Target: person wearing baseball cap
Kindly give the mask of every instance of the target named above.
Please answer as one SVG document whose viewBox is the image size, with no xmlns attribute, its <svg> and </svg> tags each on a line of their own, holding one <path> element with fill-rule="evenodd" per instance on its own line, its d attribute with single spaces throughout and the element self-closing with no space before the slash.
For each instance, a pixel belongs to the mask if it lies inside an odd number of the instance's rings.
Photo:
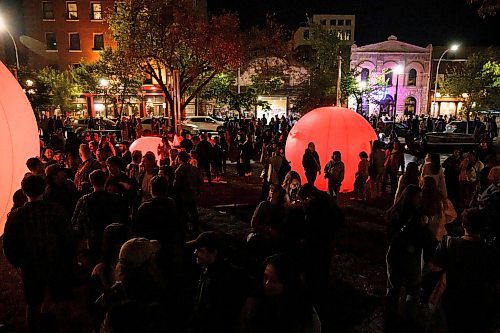
<svg viewBox="0 0 500 333">
<path fill-rule="evenodd" d="M 194 248 L 194 254 L 198 265 L 202 267 L 196 290 L 194 304 L 193 332 L 234 332 L 237 320 L 246 295 L 243 288 L 245 285 L 243 277 L 236 269 L 225 261 L 221 254 L 221 241 L 219 236 L 216 232 L 210 231 L 202 233 L 195 239 L 186 243 L 189 247 Z"/>
</svg>

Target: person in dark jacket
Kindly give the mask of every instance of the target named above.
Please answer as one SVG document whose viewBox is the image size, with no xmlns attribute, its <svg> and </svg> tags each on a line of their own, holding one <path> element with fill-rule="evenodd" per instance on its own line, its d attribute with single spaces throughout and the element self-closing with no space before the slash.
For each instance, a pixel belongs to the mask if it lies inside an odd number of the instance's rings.
<svg viewBox="0 0 500 333">
<path fill-rule="evenodd" d="M 236 325 L 242 305 L 246 297 L 247 284 L 243 275 L 236 269 L 227 263 L 223 258 L 221 252 L 221 243 L 217 234 L 212 231 L 201 233 L 196 239 L 186 243 L 189 247 L 194 248 L 194 254 L 196 259 L 196 263 L 200 266 L 201 270 L 194 301 L 194 319 L 192 323 L 192 332 L 196 333 L 227 332 L 227 333 L 236 332 Z"/>
<path fill-rule="evenodd" d="M 304 228 L 302 237 L 305 250 L 305 256 L 304 263 L 306 271 L 305 276 L 306 283 L 310 287 L 314 302 L 318 305 L 318 310 L 321 316 L 322 305 L 326 302 L 324 291 L 328 289 L 328 283 L 330 268 L 332 260 L 332 246 L 336 231 L 339 226 L 343 224 L 344 218 L 342 213 L 336 203 L 335 199 L 323 191 L 318 190 L 314 185 L 308 183 L 301 187 L 298 194 L 298 198 L 302 204 L 305 218 Z"/>
<path fill-rule="evenodd" d="M 91 186 L 89 182 L 89 176 L 92 171 L 101 169 L 101 164 L 92 157 L 92 153 L 88 144 L 81 144 L 79 150 L 79 155 L 82 161 L 82 162 L 79 166 L 77 172 L 76 170 L 74 181 L 77 188 L 82 194 L 85 194 L 91 192 Z"/>
<path fill-rule="evenodd" d="M 123 197 L 129 207 L 133 205 L 137 192 L 137 185 L 135 181 L 129 177 L 126 173 L 122 171 L 122 161 L 120 157 L 116 156 L 111 156 L 106 160 L 106 164 L 108 175 L 106 182 L 106 188 L 109 192 L 110 185 L 114 187 L 114 193 L 116 193 Z"/>
<path fill-rule="evenodd" d="M 241 314 L 240 332 L 245 333 L 321 333 L 321 323 L 312 303 L 301 275 L 300 266 L 291 258 L 282 254 L 270 256 L 265 261 L 265 267 L 262 276 L 262 282 L 258 291 L 246 301 Z"/>
<path fill-rule="evenodd" d="M 42 195 L 45 188 L 45 181 L 41 176 L 29 175 L 23 179 L 21 186 L 29 201 L 23 206 L 11 211 L 8 216 L 3 237 L 3 247 L 6 258 L 14 267 L 21 269 L 25 298 L 27 306 L 27 318 L 28 326 L 31 332 L 39 332 L 41 309 L 47 290 L 51 296 L 52 300 L 57 302 L 69 300 L 71 296 L 72 274 L 76 265 L 76 253 L 69 220 L 64 209 L 57 204 L 43 199 Z"/>
<path fill-rule="evenodd" d="M 44 199 L 58 204 L 65 209 L 68 216 L 71 216 L 75 208 L 80 195 L 76 188 L 74 183 L 71 180 L 67 179 L 67 175 L 64 168 L 57 164 L 54 164 L 47 167 L 45 171 L 46 173 L 46 179 L 47 185 L 44 194 Z"/>
<path fill-rule="evenodd" d="M 101 254 L 102 235 L 106 226 L 112 223 L 117 223 L 129 225 L 129 220 L 127 207 L 125 201 L 118 194 L 106 192 L 105 188 L 106 174 L 101 170 L 95 170 L 90 175 L 90 181 L 94 189 L 93 192 L 82 197 L 78 201 L 72 219 L 73 228 L 84 245 L 84 250 L 88 251 L 88 255 L 91 263 L 95 265 L 99 259 Z"/>
<path fill-rule="evenodd" d="M 43 178 L 45 177 L 45 173 L 44 166 L 43 162 L 37 157 L 32 157 L 27 160 L 26 165 L 29 171 L 26 175 L 35 175 L 40 176 Z M 14 193 L 13 198 L 13 209 L 23 206 L 29 200 L 21 188 Z"/>
<path fill-rule="evenodd" d="M 321 174 L 321 166 L 319 156 L 315 149 L 315 144 L 312 142 L 310 142 L 307 149 L 306 149 L 302 159 L 302 165 L 304 169 L 307 181 L 309 183 L 313 185 L 315 181 L 318 174 Z"/>
<path fill-rule="evenodd" d="M 179 213 L 185 225 L 189 220 L 196 230 L 199 226 L 199 218 L 196 204 L 195 197 L 199 190 L 200 180 L 198 169 L 189 163 L 190 157 L 186 152 L 181 151 L 178 156 L 181 163 L 175 172 L 174 181 L 174 188 L 176 195 L 176 201 Z"/>
<path fill-rule="evenodd" d="M 210 165 L 213 158 L 213 148 L 211 144 L 207 140 L 207 136 L 204 134 L 202 134 L 200 143 L 196 146 L 196 152 L 198 155 L 198 161 L 199 169 L 203 171 L 207 177 L 208 183 L 212 183 L 211 174 L 211 170 Z"/>
<path fill-rule="evenodd" d="M 174 200 L 167 196 L 168 186 L 168 182 L 165 177 L 155 176 L 151 181 L 151 192 L 152 198 L 142 204 L 134 215 L 132 222 L 132 232 L 134 236 L 150 239 L 158 240 L 161 246 L 159 253 L 157 255 L 162 268 L 172 269 L 172 272 L 166 272 L 166 276 L 178 274 L 181 265 L 185 231 L 180 221 L 176 208 Z"/>
<path fill-rule="evenodd" d="M 494 332 L 494 324 L 491 319 L 495 319 L 494 294 L 495 287 L 500 286 L 500 262 L 497 253 L 481 240 L 481 231 L 485 216 L 479 208 L 473 208 L 463 211 L 461 218 L 465 234 L 461 237 L 446 237 L 438 246 L 436 254 L 432 260 L 431 267 L 441 269 L 446 272 L 446 287 L 442 296 L 442 304 L 447 320 L 448 332 L 452 333 L 479 332 Z"/>
<path fill-rule="evenodd" d="M 126 167 L 132 162 L 132 155 L 129 149 L 130 146 L 130 142 L 126 141 L 122 141 L 119 146 L 120 147 L 120 151 L 122 164 L 122 171 L 125 171 Z"/>
<path fill-rule="evenodd" d="M 401 331 L 401 327 L 397 327 L 397 321 L 400 295 L 404 285 L 406 291 L 405 306 L 405 323 L 411 327 L 416 327 L 416 314 L 419 301 L 422 275 L 421 268 L 422 253 L 425 259 L 431 255 L 435 246 L 433 234 L 429 227 L 428 220 L 421 211 L 422 201 L 422 191 L 417 185 L 408 185 L 394 205 L 388 210 L 387 215 L 388 226 L 387 231 L 389 246 L 386 257 L 387 271 L 387 286 L 386 325 L 389 332 Z"/>
</svg>

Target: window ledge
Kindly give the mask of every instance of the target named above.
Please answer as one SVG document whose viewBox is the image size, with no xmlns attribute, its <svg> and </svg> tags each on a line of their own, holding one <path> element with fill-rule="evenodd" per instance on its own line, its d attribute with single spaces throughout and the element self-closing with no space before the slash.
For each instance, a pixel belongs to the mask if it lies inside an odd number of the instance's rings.
<svg viewBox="0 0 500 333">
<path fill-rule="evenodd" d="M 92 49 L 93 52 L 99 53 L 105 50 L 103 49 Z"/>
<path fill-rule="evenodd" d="M 105 20 L 101 19 L 92 19 L 89 21 L 94 22 L 102 22 Z"/>
<path fill-rule="evenodd" d="M 58 52 L 58 50 L 56 49 L 52 50 L 54 49 L 46 49 L 46 52 L 51 52 L 49 53 Z"/>
<path fill-rule="evenodd" d="M 80 50 L 75 50 L 69 49 L 68 51 L 72 53 L 77 53 L 82 52 L 81 48 Z"/>
<path fill-rule="evenodd" d="M 71 22 L 77 22 L 81 20 L 77 19 L 66 19 L 66 21 Z"/>
<path fill-rule="evenodd" d="M 53 19 L 43 19 L 44 22 L 54 22 L 57 20 Z"/>
</svg>

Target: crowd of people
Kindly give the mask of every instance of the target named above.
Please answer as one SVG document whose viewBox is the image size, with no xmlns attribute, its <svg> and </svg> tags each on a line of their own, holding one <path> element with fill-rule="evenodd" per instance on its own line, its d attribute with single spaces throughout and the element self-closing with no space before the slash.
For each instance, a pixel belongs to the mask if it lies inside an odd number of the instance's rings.
<svg viewBox="0 0 500 333">
<path fill-rule="evenodd" d="M 42 306 L 48 299 L 57 304 L 79 304 L 90 331 L 103 332 L 320 332 L 325 316 L 333 244 L 337 228 L 343 224 L 343 216 L 338 204 L 345 168 L 341 151 L 333 151 L 330 161 L 320 161 L 313 141 L 305 148 L 301 166 L 291 167 L 284 154 L 287 136 L 295 121 L 291 116 L 275 119 L 226 119 L 224 133 L 193 135 L 183 132 L 179 135 L 159 121 L 153 133 L 163 136 L 156 152 L 129 151 L 130 139 L 141 137 L 140 118 L 132 128 L 132 119 L 123 119 L 119 136 L 88 131 L 78 135 L 58 124 L 42 129 L 41 156 L 28 159 L 26 165 L 29 170 L 14 197 L 14 206 L 7 220 L 3 241 L 4 252 L 10 263 L 21 270 L 27 309 L 27 322 L 31 332 L 63 330 L 71 319 L 48 317 Z M 386 326 L 389 331 L 398 332 L 425 329 L 418 316 L 424 306 L 431 313 L 425 323 L 434 322 L 443 311 L 450 332 L 485 332 L 495 324 L 492 313 L 499 273 L 497 257 L 500 214 L 500 167 L 490 139 L 483 139 L 478 148 L 467 152 L 456 150 L 442 163 L 439 155 L 427 152 L 415 143 L 416 135 L 402 143 L 393 135 L 388 142 L 374 141 L 370 152 L 360 152 L 354 187 L 354 198 L 363 201 L 387 199 L 394 203 L 387 213 L 388 237 Z M 262 197 L 250 221 L 251 230 L 243 249 L 231 255 L 223 236 L 200 225 L 196 197 L 206 179 L 209 190 L 214 181 L 227 181 L 227 162 L 236 163 L 236 173 L 246 182 L 255 172 L 253 161 L 261 165 Z M 327 179 L 328 189 L 325 193 L 314 186 L 318 176 Z M 402 290 L 406 294 L 404 314 L 398 312 Z M 299 177 L 303 170 L 307 179 Z"/>
</svg>

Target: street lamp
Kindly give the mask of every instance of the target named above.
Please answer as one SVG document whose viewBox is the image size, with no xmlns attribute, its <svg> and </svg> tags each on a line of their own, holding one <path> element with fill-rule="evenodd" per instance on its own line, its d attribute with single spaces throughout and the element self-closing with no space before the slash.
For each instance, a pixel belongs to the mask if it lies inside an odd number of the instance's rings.
<svg viewBox="0 0 500 333">
<path fill-rule="evenodd" d="M 6 30 L 5 31 L 7 32 L 11 39 L 13 43 L 15 51 L 16 59 L 16 69 L 15 76 L 17 80 L 18 78 L 18 72 L 20 67 L 19 64 L 19 59 L 17 45 L 14 38 L 10 31 L 9 31 L 5 22 L 3 18 L 0 15 L 0 31 Z"/>
<path fill-rule="evenodd" d="M 450 52 L 448 51 L 452 51 L 454 52 L 458 50 L 460 45 L 456 44 L 453 44 L 441 54 L 440 58 L 439 58 L 436 70 L 435 82 L 434 89 L 433 108 L 434 117 L 435 116 L 437 112 L 437 89 L 439 70 L 440 64 L 442 60 L 446 53 Z"/>
<path fill-rule="evenodd" d="M 109 80 L 105 78 L 101 78 L 99 81 L 100 86 L 101 86 L 104 91 L 104 118 L 107 118 L 107 89 L 109 85 Z"/>
<path fill-rule="evenodd" d="M 392 70 L 393 72 L 396 76 L 396 87 L 394 99 L 394 112 L 393 116 L 395 117 L 397 112 L 397 101 L 398 93 L 399 79 L 399 75 L 403 74 L 404 72 L 404 67 L 401 65 L 396 65 Z"/>
</svg>

